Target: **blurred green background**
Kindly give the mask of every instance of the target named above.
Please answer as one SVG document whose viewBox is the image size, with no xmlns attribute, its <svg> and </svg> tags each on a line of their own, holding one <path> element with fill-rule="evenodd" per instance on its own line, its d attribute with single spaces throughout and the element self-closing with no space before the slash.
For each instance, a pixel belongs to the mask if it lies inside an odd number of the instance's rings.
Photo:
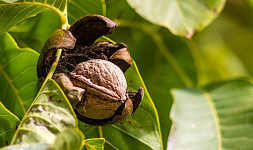
<svg viewBox="0 0 253 150">
<path fill-rule="evenodd" d="M 172 88 L 179 88 L 191 85 L 194 87 L 199 87 L 211 83 L 239 77 L 252 77 L 253 73 L 253 48 L 252 44 L 253 34 L 253 22 L 252 18 L 253 14 L 253 1 L 249 0 L 228 0 L 222 13 L 206 28 L 202 31 L 196 34 L 191 40 L 173 35 L 168 29 L 151 23 L 139 16 L 128 4 L 125 0 L 106 0 L 106 16 L 119 24 L 119 27 L 108 37 L 117 42 L 122 42 L 128 45 L 130 51 L 133 58 L 136 62 L 142 77 L 149 91 L 158 111 L 163 137 L 164 146 L 166 146 L 171 124 L 170 118 L 169 118 L 172 99 L 170 92 Z M 44 43 L 55 29 L 60 27 L 58 16 L 54 12 L 47 11 L 27 20 L 14 27 L 9 31 L 21 47 L 30 47 L 40 52 Z M 72 25 L 74 18 L 79 18 L 84 15 L 94 13 L 99 14 L 103 14 L 101 7 L 94 7 L 98 5 L 91 5 L 92 7 L 87 6 L 86 11 L 69 14 L 69 20 Z M 182 69 L 178 71 L 181 72 L 188 78 L 184 82 L 178 73 L 171 64 L 176 63 Z M 69 9 L 75 9 L 70 0 L 70 5 Z M 43 30 L 43 28 L 50 28 L 50 30 Z"/>
</svg>

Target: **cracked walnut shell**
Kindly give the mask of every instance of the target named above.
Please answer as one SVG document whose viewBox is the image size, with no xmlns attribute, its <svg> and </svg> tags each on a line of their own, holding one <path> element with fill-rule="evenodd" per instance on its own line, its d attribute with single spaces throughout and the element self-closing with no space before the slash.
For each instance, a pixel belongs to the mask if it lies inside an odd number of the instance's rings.
<svg viewBox="0 0 253 150">
<path fill-rule="evenodd" d="M 116 23 L 105 17 L 98 15 L 89 15 L 82 18 L 72 25 L 69 31 L 61 29 L 56 30 L 48 40 L 43 48 L 38 62 L 37 73 L 39 78 L 41 79 L 46 77 L 51 66 L 55 59 L 56 50 L 60 48 L 63 49 L 62 54 L 55 72 L 53 78 L 60 86 L 68 98 L 79 119 L 87 124 L 96 125 L 109 125 L 124 119 L 134 113 L 139 106 L 143 96 L 143 88 L 139 88 L 138 92 L 128 91 L 127 84 L 124 73 L 132 64 L 132 59 L 126 45 L 122 43 L 116 44 L 106 41 L 101 41 L 93 44 L 95 40 L 99 37 L 107 34 L 111 34 L 113 30 L 117 25 Z"/>
</svg>

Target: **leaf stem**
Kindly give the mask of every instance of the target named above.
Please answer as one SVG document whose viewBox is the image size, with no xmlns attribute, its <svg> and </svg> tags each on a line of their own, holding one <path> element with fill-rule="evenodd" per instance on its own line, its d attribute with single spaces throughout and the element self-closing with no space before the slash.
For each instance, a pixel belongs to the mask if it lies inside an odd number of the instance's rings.
<svg viewBox="0 0 253 150">
<path fill-rule="evenodd" d="M 101 0 L 102 2 L 102 15 L 105 16 L 106 16 L 106 4 L 105 0 Z"/>
<path fill-rule="evenodd" d="M 46 78 L 42 86 L 40 87 L 44 87 L 44 86 L 48 80 L 50 80 L 52 78 L 58 64 L 62 51 L 62 49 L 58 49 L 56 53 L 56 58 L 52 65 Z"/>
<path fill-rule="evenodd" d="M 105 36 L 100 37 L 103 38 L 103 39 L 108 41 L 112 43 L 112 44 L 116 44 L 116 42 Z"/>
<path fill-rule="evenodd" d="M 195 64 L 197 75 L 197 87 L 201 86 L 200 85 L 200 81 L 198 80 L 200 80 L 202 64 L 201 61 L 201 55 L 199 49 L 196 44 L 192 39 L 191 41 L 188 39 L 184 39 L 185 42 L 188 46 L 192 54 Z"/>
<path fill-rule="evenodd" d="M 215 104 L 212 97 L 208 91 L 204 90 L 202 90 L 203 94 L 207 100 L 208 103 L 211 109 L 214 119 L 216 126 L 217 132 L 217 136 L 218 138 L 219 148 L 217 149 L 222 150 L 223 145 L 222 147 L 223 141 L 222 143 L 221 123 L 219 116 L 219 114 Z"/>
<path fill-rule="evenodd" d="M 194 85 L 190 78 L 188 76 L 181 67 L 176 60 L 172 54 L 166 46 L 159 35 L 156 34 L 156 35 L 151 36 L 159 49 L 161 52 L 171 65 L 172 67 L 179 76 L 184 83 L 186 85 L 190 87 Z"/>
<path fill-rule="evenodd" d="M 102 128 L 103 127 L 99 126 L 96 128 L 98 129 L 99 137 L 102 138 L 103 138 L 103 135 Z"/>
</svg>

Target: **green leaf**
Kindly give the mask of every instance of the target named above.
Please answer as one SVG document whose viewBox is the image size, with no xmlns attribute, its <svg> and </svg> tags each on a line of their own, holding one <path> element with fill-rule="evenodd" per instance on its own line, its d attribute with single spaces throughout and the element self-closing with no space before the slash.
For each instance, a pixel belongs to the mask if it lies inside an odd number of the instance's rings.
<svg viewBox="0 0 253 150">
<path fill-rule="evenodd" d="M 195 150 L 212 149 L 248 150 L 253 148 L 252 142 L 253 118 L 253 86 L 252 81 L 248 81 L 243 79 L 239 79 L 212 85 L 207 87 L 203 90 L 198 90 L 189 88 L 173 90 L 172 92 L 174 97 L 174 103 L 171 115 L 174 124 L 172 130 L 168 143 L 168 149 L 178 150 L 191 149 Z"/>
<path fill-rule="evenodd" d="M 196 69 L 191 51 L 187 44 L 183 38 L 172 36 L 168 30 L 159 26 L 151 24 L 140 18 L 132 8 L 124 1 L 113 1 L 113 3 L 108 2 L 107 7 L 109 17 L 117 22 L 119 25 L 110 37 L 117 42 L 123 42 L 127 44 L 131 55 L 138 65 L 138 68 L 158 112 L 163 142 L 163 146 L 166 150 L 168 137 L 171 125 L 171 121 L 169 117 L 172 100 L 171 96 L 169 92 L 170 88 L 180 88 L 184 87 L 188 84 L 195 86 L 197 83 L 197 76 Z M 171 59 L 177 63 L 171 64 Z M 180 72 L 176 72 L 175 70 L 181 70 Z M 183 78 L 188 75 L 188 78 Z"/>
<path fill-rule="evenodd" d="M 119 25 L 110 37 L 117 42 L 123 42 L 127 44 L 132 57 L 133 57 L 137 64 L 141 74 L 158 112 L 160 122 L 164 148 L 166 148 L 171 122 L 169 117 L 172 100 L 170 93 L 167 91 L 171 88 L 178 88 L 185 87 L 186 82 L 196 86 L 197 80 L 196 68 L 195 66 L 191 51 L 185 41 L 180 37 L 172 36 L 167 29 L 156 26 L 146 22 L 142 19 L 128 6 L 126 2 L 120 1 L 115 1 L 112 3 L 108 4 L 108 15 L 119 23 Z M 171 56 L 177 63 L 177 65 L 172 66 L 171 61 Z M 175 70 L 181 69 L 181 77 Z M 189 79 L 181 79 L 187 75 Z"/>
<path fill-rule="evenodd" d="M 52 150 L 81 150 L 83 147 L 83 143 L 82 143 L 84 139 L 84 135 L 78 130 L 70 129 L 68 129 L 58 134 L 54 142 L 48 149 Z"/>
<path fill-rule="evenodd" d="M 81 150 L 83 146 L 82 142 L 84 138 L 84 135 L 79 130 L 71 129 L 67 129 L 62 132 L 58 134 L 57 135 L 55 140 L 51 145 L 47 143 L 32 144 L 26 145 L 27 144 L 19 145 L 12 145 L 5 147 L 1 148 L 0 150 L 39 150 L 43 150 L 47 149 L 54 150 L 73 150 Z"/>
<path fill-rule="evenodd" d="M 60 88 L 53 80 L 49 80 L 41 90 L 38 94 L 30 108 L 22 120 L 18 128 L 12 141 L 12 144 L 26 144 L 43 143 L 47 143 L 51 144 L 56 138 L 56 134 L 61 132 L 65 129 L 70 128 L 77 128 L 77 122 L 75 114 L 73 111 L 71 106 L 64 94 Z"/>
<path fill-rule="evenodd" d="M 51 1 L 43 0 L 30 0 L 22 1 L 24 0 L 19 0 L 17 1 L 12 3 L 8 3 L 1 1 L 0 2 L 0 34 L 1 34 L 7 31 L 12 27 L 18 23 L 25 19 L 36 15 L 44 11 L 48 10 L 52 10 L 58 14 L 61 19 L 63 24 L 67 23 L 67 21 L 64 15 L 64 11 L 66 6 L 66 0 L 53 0 L 55 1 L 49 0 Z"/>
<path fill-rule="evenodd" d="M 8 31 L 13 37 L 15 39 L 16 39 L 17 44 L 21 47 L 28 47 L 33 49 L 40 53 L 45 43 L 50 36 L 55 30 L 60 28 L 61 27 L 61 23 L 59 18 L 57 14 L 52 11 L 46 11 L 39 14 L 35 17 L 32 17 L 25 20 L 15 26 Z"/>
<path fill-rule="evenodd" d="M 226 0 L 201 0 L 203 1 L 195 0 L 165 0 L 167 1 L 159 0 L 146 0 L 142 1 L 136 0 L 127 0 L 131 7 L 135 9 L 141 16 L 155 24 L 163 26 L 169 29 L 173 33 L 177 35 L 184 36 L 190 38 L 196 32 L 201 30 L 211 22 L 215 18 L 216 18 L 221 11 L 225 4 Z"/>
<path fill-rule="evenodd" d="M 106 4 L 107 11 L 106 9 L 107 16 L 114 19 L 127 20 L 139 20 L 146 21 L 136 13 L 136 11 L 129 6 L 126 0 L 112 0 L 110 1 L 106 1 L 107 6 Z"/>
<path fill-rule="evenodd" d="M 44 150 L 50 146 L 49 144 L 30 144 L 28 145 L 12 145 L 0 148 L 0 150 Z"/>
<path fill-rule="evenodd" d="M 86 139 L 85 141 L 86 149 L 89 150 L 104 150 L 105 139 L 103 138 L 94 138 L 90 139 Z"/>
<path fill-rule="evenodd" d="M 181 88 L 187 86 L 182 80 L 171 64 L 170 64 L 168 59 L 164 55 L 159 48 L 157 48 L 154 42 L 151 37 L 148 46 L 145 41 L 148 39 L 144 38 L 142 42 L 136 49 L 140 50 L 139 55 L 136 59 L 136 62 L 138 59 L 138 64 L 140 70 L 143 70 L 142 74 L 148 89 L 150 92 L 152 98 L 158 111 L 161 127 L 163 137 L 164 147 L 166 147 L 171 125 L 171 121 L 169 117 L 170 113 L 170 109 L 172 104 L 172 97 L 169 91 L 172 88 Z M 195 66 L 192 54 L 191 55 L 190 50 L 186 43 L 180 38 L 176 37 L 172 37 L 168 35 L 168 36 L 163 37 L 162 44 L 164 44 L 164 50 L 172 53 L 172 55 L 178 63 L 178 64 L 189 78 L 193 85 L 196 85 L 197 81 L 196 67 Z M 147 51 L 149 48 L 149 55 L 144 54 L 146 58 L 141 57 L 144 51 Z M 145 64 L 148 60 L 151 65 L 146 66 Z M 156 47 L 153 48 L 152 49 L 152 45 Z M 160 51 L 154 51 L 158 49 Z"/>
<path fill-rule="evenodd" d="M 9 144 L 15 132 L 17 125 L 18 127 L 19 121 L 20 121 L 18 117 L 17 117 L 7 109 L 4 106 L 0 101 L 0 123 L 1 121 L 0 128 L 0 147 L 4 146 Z"/>
<path fill-rule="evenodd" d="M 38 79 L 36 73 L 36 66 L 38 57 L 38 53 L 30 49 L 26 48 L 27 49 L 22 49 L 18 47 L 13 39 L 9 34 L 5 33 L 0 36 L 0 84 L 0 100 L 6 108 L 16 115 L 20 118 L 22 118 L 26 111 L 29 107 L 36 95 L 38 90 L 37 83 Z"/>
<path fill-rule="evenodd" d="M 3 2 L 10 3 L 17 1 L 19 0 L 2 0 Z"/>
<path fill-rule="evenodd" d="M 82 17 L 86 15 L 92 14 L 105 15 L 103 12 L 105 8 L 105 4 L 104 0 L 69 0 L 68 7 L 68 16 L 70 24 L 72 24 L 76 21 Z"/>
<path fill-rule="evenodd" d="M 18 0 L 2 0 L 3 2 L 10 3 L 17 1 Z"/>
<path fill-rule="evenodd" d="M 44 12 L 37 14 L 36 17 L 32 17 L 25 20 L 19 23 L 13 27 L 8 31 L 14 38 L 14 39 L 18 39 L 17 44 L 21 47 L 29 47 L 39 52 L 41 51 L 44 44 L 49 37 L 56 29 L 61 28 L 61 23 L 60 19 L 57 14 L 53 11 L 44 11 Z M 91 14 L 101 14 L 102 16 L 102 9 L 103 5 L 102 0 L 90 1 L 85 0 L 83 1 L 71 0 L 68 4 L 68 17 L 69 21 L 71 24 L 76 21 L 80 18 L 86 15 Z"/>
<path fill-rule="evenodd" d="M 163 147 L 160 126 L 156 109 L 150 97 L 140 76 L 137 68 L 135 62 L 132 67 L 128 70 L 125 75 L 128 83 L 128 87 L 130 91 L 137 91 L 139 87 L 144 87 L 144 97 L 142 101 L 141 105 L 133 115 L 129 117 L 124 121 L 120 123 L 111 126 L 99 127 L 88 127 L 84 124 L 80 123 L 79 127 L 84 133 L 87 138 L 93 138 L 100 137 L 100 138 L 104 137 L 106 141 L 105 149 L 123 149 L 127 150 L 134 149 L 162 149 Z"/>
<path fill-rule="evenodd" d="M 161 125 L 162 136 L 163 136 L 164 147 L 166 147 L 171 123 L 169 116 L 170 112 L 170 108 L 172 103 L 172 99 L 170 93 L 168 92 L 170 88 L 178 88 L 185 87 L 185 84 L 174 69 L 165 56 L 157 46 L 157 44 L 151 36 L 145 35 L 138 40 L 135 40 L 134 46 L 130 47 L 132 57 L 133 57 L 138 65 L 138 69 L 140 69 L 141 74 L 145 82 L 158 112 Z M 163 48 L 165 52 L 167 51 L 172 53 L 172 55 L 179 63 L 179 65 L 190 78 L 194 85 L 196 83 L 196 71 L 192 56 L 189 49 L 182 39 L 176 37 L 172 37 L 168 35 L 168 36 L 163 37 L 162 42 Z M 137 36 L 134 33 L 133 36 Z M 126 30 L 125 28 L 121 30 Z M 125 32 L 130 32 L 129 30 Z"/>
</svg>

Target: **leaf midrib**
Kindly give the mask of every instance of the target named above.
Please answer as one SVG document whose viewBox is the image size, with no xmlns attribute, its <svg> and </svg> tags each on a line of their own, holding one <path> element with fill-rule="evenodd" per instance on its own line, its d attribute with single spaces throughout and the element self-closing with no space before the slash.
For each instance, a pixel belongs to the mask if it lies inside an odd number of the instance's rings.
<svg viewBox="0 0 253 150">
<path fill-rule="evenodd" d="M 210 107 L 211 111 L 213 115 L 214 120 L 216 127 L 217 131 L 218 143 L 218 149 L 221 150 L 222 150 L 222 142 L 221 131 L 221 127 L 220 118 L 219 120 L 217 109 L 213 101 L 211 96 L 207 91 L 203 90 L 202 89 L 203 94 L 206 98 Z"/>
</svg>

